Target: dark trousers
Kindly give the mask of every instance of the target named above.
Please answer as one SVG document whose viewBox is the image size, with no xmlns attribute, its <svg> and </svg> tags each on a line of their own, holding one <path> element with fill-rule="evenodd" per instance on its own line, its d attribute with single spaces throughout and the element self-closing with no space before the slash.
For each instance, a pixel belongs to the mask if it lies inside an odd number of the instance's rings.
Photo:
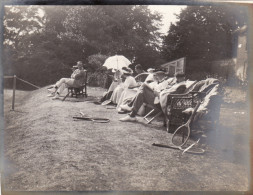
<svg viewBox="0 0 253 195">
<path fill-rule="evenodd" d="M 142 105 L 144 103 L 145 103 L 149 104 L 154 105 L 154 100 L 156 96 L 155 95 L 154 91 L 145 84 L 144 84 L 140 87 L 139 91 L 135 97 L 131 103 L 130 101 L 130 107 L 132 103 L 133 108 L 132 112 L 130 114 L 131 117 L 133 117 L 135 116 Z"/>
</svg>

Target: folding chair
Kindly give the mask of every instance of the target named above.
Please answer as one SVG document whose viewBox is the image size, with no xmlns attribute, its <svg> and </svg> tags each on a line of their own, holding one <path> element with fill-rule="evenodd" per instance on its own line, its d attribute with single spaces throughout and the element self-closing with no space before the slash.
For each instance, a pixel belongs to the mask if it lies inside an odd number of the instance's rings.
<svg viewBox="0 0 253 195">
<path fill-rule="evenodd" d="M 135 76 L 136 83 L 137 82 L 144 82 L 147 77 L 149 74 L 150 73 L 141 73 Z"/>
<path fill-rule="evenodd" d="M 146 104 L 144 105 L 152 110 L 146 114 L 143 118 L 144 119 L 147 121 L 147 124 L 151 123 L 154 119 L 163 114 L 162 110 L 159 108 L 155 106 L 148 104 Z M 156 113 L 154 116 L 153 114 L 156 112 Z"/>
<path fill-rule="evenodd" d="M 78 98 L 78 96 L 87 97 L 87 71 L 85 71 L 85 80 L 83 85 L 79 87 L 70 87 L 66 88 L 68 89 L 68 92 L 65 97 L 64 97 L 62 101 L 64 101 L 71 93 L 71 97 L 72 97 L 76 96 L 74 97 Z"/>
</svg>

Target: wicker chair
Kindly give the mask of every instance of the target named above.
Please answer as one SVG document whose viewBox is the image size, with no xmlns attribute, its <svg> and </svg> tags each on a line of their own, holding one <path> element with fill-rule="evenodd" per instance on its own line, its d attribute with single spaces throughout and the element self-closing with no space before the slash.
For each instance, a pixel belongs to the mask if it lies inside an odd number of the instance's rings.
<svg viewBox="0 0 253 195">
<path fill-rule="evenodd" d="M 86 97 L 88 96 L 87 93 L 87 71 L 85 71 L 85 80 L 83 85 L 79 87 L 75 88 L 76 87 L 69 87 L 67 88 L 68 92 L 65 97 L 64 97 L 62 101 L 63 101 L 70 95 L 72 97 L 76 96 L 74 97 L 78 98 L 78 96 Z"/>
<path fill-rule="evenodd" d="M 171 126 L 178 127 L 183 124 L 189 119 L 190 115 L 189 113 L 182 112 L 184 111 L 188 108 L 194 108 L 196 105 L 198 101 L 203 101 L 204 99 L 208 94 L 217 84 L 212 84 L 205 90 L 201 92 L 193 91 L 191 91 L 186 94 L 177 94 L 169 95 L 168 98 L 166 108 L 165 117 L 167 129 L 168 132 L 172 132 L 174 128 Z M 221 99 L 222 99 L 221 95 L 215 95 L 210 98 L 210 102 L 208 108 L 208 115 L 204 115 L 205 120 L 209 120 L 214 124 L 218 124 L 219 122 Z M 196 115 L 194 120 L 195 122 L 198 120 Z"/>
</svg>

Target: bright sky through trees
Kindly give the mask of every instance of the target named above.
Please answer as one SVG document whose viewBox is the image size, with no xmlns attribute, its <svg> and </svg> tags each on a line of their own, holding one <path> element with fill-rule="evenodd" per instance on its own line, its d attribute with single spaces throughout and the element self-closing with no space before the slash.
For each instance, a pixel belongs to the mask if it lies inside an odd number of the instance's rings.
<svg viewBox="0 0 253 195">
<path fill-rule="evenodd" d="M 163 17 L 162 22 L 163 26 L 161 26 L 161 32 L 163 33 L 167 33 L 168 29 L 169 31 L 170 23 L 174 23 L 178 20 L 177 19 L 175 15 L 175 14 L 179 14 L 181 11 L 181 10 L 186 8 L 186 6 L 185 5 L 181 6 L 177 5 L 150 5 L 149 8 L 151 11 L 155 12 L 155 11 L 160 13 Z"/>
</svg>

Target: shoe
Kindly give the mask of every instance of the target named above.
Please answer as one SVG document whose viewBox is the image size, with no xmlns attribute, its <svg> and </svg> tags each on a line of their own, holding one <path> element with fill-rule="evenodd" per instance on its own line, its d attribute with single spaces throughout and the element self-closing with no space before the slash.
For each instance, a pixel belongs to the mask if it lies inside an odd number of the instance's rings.
<svg viewBox="0 0 253 195">
<path fill-rule="evenodd" d="M 123 110 L 120 108 L 117 109 L 118 114 L 126 114 L 128 112 L 124 110 Z"/>
<path fill-rule="evenodd" d="M 47 97 L 54 97 L 55 95 L 55 93 L 50 93 L 52 94 L 47 95 Z"/>
<path fill-rule="evenodd" d="M 46 90 L 48 90 L 48 92 L 53 93 L 54 93 L 56 92 L 56 88 L 54 87 Z"/>
<path fill-rule="evenodd" d="M 59 99 L 59 94 L 58 93 L 51 99 L 54 100 Z"/>
<path fill-rule="evenodd" d="M 123 122 L 133 122 L 137 121 L 136 117 L 130 117 L 128 114 L 127 116 L 120 119 L 119 120 Z"/>
<path fill-rule="evenodd" d="M 117 114 L 126 114 L 128 112 L 126 111 L 121 110 L 117 112 L 119 113 Z"/>
<path fill-rule="evenodd" d="M 129 107 L 126 103 L 125 105 L 121 105 L 120 108 L 125 111 L 130 111 L 128 112 L 132 111 L 132 107 Z"/>
<path fill-rule="evenodd" d="M 110 100 L 104 100 L 106 101 L 102 102 L 101 106 L 102 104 L 104 106 L 109 104 L 113 102 Z"/>
<path fill-rule="evenodd" d="M 94 101 L 93 103 L 97 105 L 101 105 L 102 102 L 98 101 Z"/>
</svg>

